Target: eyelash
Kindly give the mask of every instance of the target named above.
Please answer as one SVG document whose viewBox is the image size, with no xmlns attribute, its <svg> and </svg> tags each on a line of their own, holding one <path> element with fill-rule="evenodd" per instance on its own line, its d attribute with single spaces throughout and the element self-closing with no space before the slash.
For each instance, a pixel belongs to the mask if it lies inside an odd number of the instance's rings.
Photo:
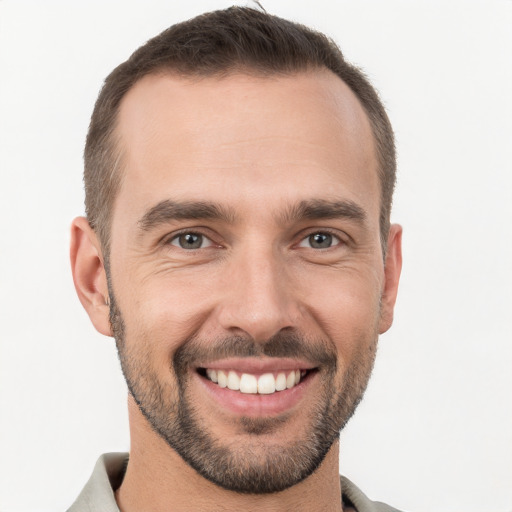
<svg viewBox="0 0 512 512">
<path fill-rule="evenodd" d="M 199 231 L 187 230 L 182 231 L 174 234 L 163 242 L 167 245 L 171 245 L 186 250 L 193 250 L 204 249 L 211 246 L 216 245 L 212 238 Z M 209 244 L 205 247 L 201 247 L 189 249 L 184 248 L 179 245 L 179 238 L 186 235 L 190 235 L 194 236 L 201 237 L 202 242 L 201 246 L 206 240 Z"/>
<path fill-rule="evenodd" d="M 294 245 L 297 247 L 301 247 L 320 250 L 325 250 L 342 245 L 346 245 L 347 241 L 342 239 L 338 233 L 335 233 L 328 229 L 320 229 L 316 230 L 313 230 L 302 236 L 298 244 Z M 165 245 L 170 245 L 189 251 L 203 249 L 213 246 L 215 243 L 212 238 L 199 231 L 189 230 L 184 230 L 174 234 L 164 241 Z M 301 244 L 307 244 L 308 239 L 316 235 L 326 235 L 332 238 L 332 244 L 327 247 L 314 247 L 303 245 Z M 201 247 L 187 249 L 179 244 L 179 238 L 186 235 L 201 237 Z M 204 247 L 203 245 L 205 241 L 209 243 Z"/>
<path fill-rule="evenodd" d="M 316 229 L 309 232 L 302 237 L 300 241 L 297 245 L 299 247 L 306 247 L 301 244 L 308 242 L 306 241 L 315 235 L 327 235 L 332 237 L 333 244 L 331 246 L 324 248 L 316 248 L 318 250 L 325 250 L 333 248 L 342 245 L 346 245 L 347 241 L 342 238 L 338 232 L 334 232 L 329 229 Z M 310 248 L 315 249 L 314 247 L 309 246 L 305 248 Z"/>
</svg>

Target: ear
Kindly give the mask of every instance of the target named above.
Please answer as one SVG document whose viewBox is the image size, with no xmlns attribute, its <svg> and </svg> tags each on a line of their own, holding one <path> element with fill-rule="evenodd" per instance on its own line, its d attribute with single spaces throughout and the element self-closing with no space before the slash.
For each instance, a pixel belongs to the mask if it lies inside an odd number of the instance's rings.
<svg viewBox="0 0 512 512">
<path fill-rule="evenodd" d="M 85 217 L 79 217 L 73 220 L 71 228 L 71 235 L 70 258 L 74 283 L 79 299 L 89 316 L 95 328 L 101 333 L 107 336 L 112 336 L 109 318 L 108 291 L 107 280 L 100 243 L 95 233 Z"/>
<path fill-rule="evenodd" d="M 385 278 L 381 301 L 381 314 L 379 330 L 380 334 L 384 333 L 391 327 L 393 320 L 393 315 L 397 294 L 399 281 L 402 265 L 402 226 L 393 223 L 390 228 L 388 239 L 384 273 Z"/>
</svg>

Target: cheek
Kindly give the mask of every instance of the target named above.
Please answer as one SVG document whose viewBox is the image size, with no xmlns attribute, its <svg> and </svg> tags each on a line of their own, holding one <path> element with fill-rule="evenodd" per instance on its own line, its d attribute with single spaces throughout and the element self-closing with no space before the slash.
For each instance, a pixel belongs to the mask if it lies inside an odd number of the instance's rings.
<svg viewBox="0 0 512 512">
<path fill-rule="evenodd" d="M 130 341 L 139 343 L 138 339 L 152 350 L 168 357 L 199 330 L 209 315 L 212 308 L 213 293 L 208 287 L 208 282 L 200 279 L 184 279 L 175 275 L 162 276 L 139 282 L 138 287 L 134 287 L 125 294 L 125 300 L 122 309 Z"/>
<path fill-rule="evenodd" d="M 324 333 L 332 342 L 341 360 L 351 360 L 364 346 L 371 347 L 377 338 L 380 318 L 380 293 L 379 282 L 374 279 L 362 278 L 354 273 L 341 275 L 333 276 L 325 282 L 325 286 L 322 292 L 318 291 L 309 295 L 309 306 L 313 317 Z"/>
<path fill-rule="evenodd" d="M 119 276 L 123 287 L 119 305 L 124 314 L 129 344 L 137 343 L 153 353 L 159 364 L 167 363 L 175 351 L 193 336 L 199 334 L 206 339 L 218 337 L 220 331 L 215 312 L 224 300 L 231 300 L 230 287 L 226 282 L 226 275 L 231 275 L 220 265 L 214 268 L 196 268 L 192 271 L 174 271 L 162 270 L 142 276 L 136 271 Z M 306 334 L 315 336 L 320 335 L 331 341 L 340 358 L 350 360 L 359 345 L 373 343 L 380 316 L 380 278 L 370 261 L 340 268 L 304 265 L 290 266 L 282 272 L 287 276 L 281 283 L 286 287 L 285 299 L 296 303 L 298 314 L 296 328 Z"/>
</svg>

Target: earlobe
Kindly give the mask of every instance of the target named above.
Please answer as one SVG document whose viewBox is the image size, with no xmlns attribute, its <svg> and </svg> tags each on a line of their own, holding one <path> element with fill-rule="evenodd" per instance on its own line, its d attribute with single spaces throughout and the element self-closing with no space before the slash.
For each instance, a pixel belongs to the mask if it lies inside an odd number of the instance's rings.
<svg viewBox="0 0 512 512">
<path fill-rule="evenodd" d="M 385 332 L 392 326 L 394 308 L 396 300 L 402 264 L 402 227 L 397 224 L 393 224 L 390 228 L 388 239 L 385 266 L 384 272 L 385 278 L 381 301 L 381 311 L 380 326 L 379 330 L 380 334 Z"/>
<path fill-rule="evenodd" d="M 100 243 L 95 233 L 85 217 L 78 217 L 72 222 L 71 231 L 70 259 L 74 283 L 79 299 L 89 316 L 96 329 L 101 333 L 107 336 L 112 336 L 109 318 L 108 293 L 107 278 L 104 266 Z"/>
</svg>

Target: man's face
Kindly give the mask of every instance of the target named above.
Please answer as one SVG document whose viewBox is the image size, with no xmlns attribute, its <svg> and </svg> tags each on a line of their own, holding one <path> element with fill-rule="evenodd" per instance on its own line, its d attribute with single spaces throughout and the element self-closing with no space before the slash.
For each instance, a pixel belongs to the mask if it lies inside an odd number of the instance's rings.
<svg viewBox="0 0 512 512">
<path fill-rule="evenodd" d="M 394 295 L 388 297 L 379 230 L 379 185 L 376 159 L 369 122 L 354 95 L 342 81 L 327 71 L 283 77 L 258 78 L 240 75 L 191 81 L 166 75 L 146 77 L 136 84 L 121 103 L 118 131 L 123 157 L 123 179 L 113 210 L 110 261 L 111 316 L 125 376 L 132 395 L 149 424 L 191 467 L 220 486 L 241 492 L 270 492 L 282 490 L 304 479 L 318 467 L 361 398 L 371 372 L 378 334 L 389 327 Z"/>
</svg>

